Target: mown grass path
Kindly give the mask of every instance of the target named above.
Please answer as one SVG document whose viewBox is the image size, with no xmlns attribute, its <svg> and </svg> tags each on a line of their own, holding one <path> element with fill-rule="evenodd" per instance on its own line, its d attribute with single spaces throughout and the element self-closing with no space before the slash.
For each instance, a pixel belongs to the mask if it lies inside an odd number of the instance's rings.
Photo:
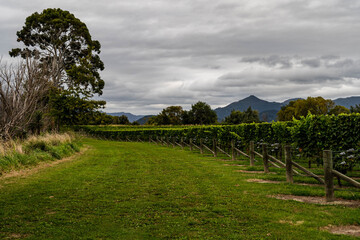
<svg viewBox="0 0 360 240">
<path fill-rule="evenodd" d="M 224 166 L 224 162 L 179 149 L 175 149 L 144 143 L 128 143 L 85 139 L 84 143 L 89 146 L 89 150 L 72 161 L 62 163 L 27 176 L 0 179 L 0 239 L 12 238 L 39 239 L 259 239 L 354 239 L 348 236 L 333 235 L 319 228 L 329 225 L 339 225 L 360 224 L 360 209 L 338 206 L 325 206 L 273 199 L 265 196 L 269 194 L 299 192 L 321 192 L 323 189 L 285 184 L 261 184 L 245 182 L 247 178 L 254 178 L 254 175 L 244 174 L 234 171 L 234 167 Z"/>
</svg>

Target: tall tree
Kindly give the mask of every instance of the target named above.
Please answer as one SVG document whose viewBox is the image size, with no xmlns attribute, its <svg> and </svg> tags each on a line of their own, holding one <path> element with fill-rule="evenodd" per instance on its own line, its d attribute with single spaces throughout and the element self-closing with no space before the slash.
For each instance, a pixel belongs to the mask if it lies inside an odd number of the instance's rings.
<svg viewBox="0 0 360 240">
<path fill-rule="evenodd" d="M 215 111 L 211 109 L 210 105 L 207 104 L 207 103 L 199 101 L 196 104 L 192 105 L 191 109 L 188 113 L 190 122 L 192 124 L 211 124 L 216 123 L 217 119 L 217 115 Z"/>
<path fill-rule="evenodd" d="M 104 69 L 104 65 L 99 56 L 101 46 L 99 42 L 92 39 L 87 26 L 72 14 L 70 12 L 59 9 L 48 8 L 41 13 L 36 12 L 26 18 L 25 24 L 21 30 L 17 32 L 18 42 L 23 42 L 26 47 L 22 49 L 18 48 L 13 49 L 9 52 L 10 56 L 33 57 L 46 65 L 51 76 L 51 81 L 54 87 L 66 89 L 75 94 L 81 94 L 85 96 L 91 96 L 95 93 L 101 95 L 104 83 L 100 76 L 99 71 Z"/>
</svg>

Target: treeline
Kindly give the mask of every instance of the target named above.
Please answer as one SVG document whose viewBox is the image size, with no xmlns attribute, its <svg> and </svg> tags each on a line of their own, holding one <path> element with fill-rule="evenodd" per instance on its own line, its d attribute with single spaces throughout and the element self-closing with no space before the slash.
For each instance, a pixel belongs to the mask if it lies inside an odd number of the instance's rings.
<svg viewBox="0 0 360 240">
<path fill-rule="evenodd" d="M 152 117 L 147 121 L 146 125 L 205 125 L 216 124 L 218 123 L 217 116 L 216 112 L 211 109 L 210 105 L 204 102 L 200 101 L 192 105 L 190 111 L 183 110 L 182 106 L 170 106 L 164 109 L 157 115 Z M 249 107 L 246 111 L 242 112 L 233 110 L 231 114 L 221 123 L 225 124 L 236 124 L 245 123 L 260 122 L 258 112 L 253 110 Z"/>
<path fill-rule="evenodd" d="M 354 113 L 360 113 L 360 105 L 353 106 L 349 109 L 343 106 L 336 105 L 332 100 L 319 97 L 309 97 L 306 99 L 300 99 L 295 101 L 291 101 L 288 105 L 282 107 L 280 111 L 277 114 L 277 121 L 291 121 L 294 119 L 299 119 L 310 114 L 318 116 L 325 115 L 334 115 Z M 182 106 L 170 106 L 164 109 L 157 115 L 149 119 L 146 124 L 151 125 L 176 125 L 197 124 L 201 125 L 208 124 L 218 124 L 216 113 L 206 102 L 199 102 L 191 106 L 190 111 L 183 110 Z M 258 123 L 260 122 L 258 111 L 252 110 L 250 106 L 246 111 L 232 110 L 231 114 L 219 123 L 224 124 Z"/>
</svg>

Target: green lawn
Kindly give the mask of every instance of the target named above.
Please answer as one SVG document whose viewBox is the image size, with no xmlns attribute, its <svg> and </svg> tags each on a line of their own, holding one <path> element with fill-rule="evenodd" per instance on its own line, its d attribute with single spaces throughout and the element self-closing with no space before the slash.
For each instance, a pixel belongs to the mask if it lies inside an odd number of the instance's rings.
<svg viewBox="0 0 360 240">
<path fill-rule="evenodd" d="M 342 235 L 333 235 L 319 229 L 328 225 L 360 225 L 360 209 L 340 206 L 326 206 L 273 199 L 266 196 L 274 193 L 324 196 L 324 189 L 320 187 L 290 185 L 286 183 L 280 184 L 264 184 L 245 182 L 249 178 L 286 179 L 282 171 L 280 175 L 248 174 L 234 172 L 239 166 L 224 166 L 227 162 L 176 148 L 174 149 L 147 143 L 133 143 L 84 139 L 84 144 L 89 146 L 89 150 L 73 160 L 50 167 L 28 176 L 5 178 L 0 178 L 0 239 L 163 239 L 344 239 L 354 238 Z M 335 194 L 346 198 L 360 199 L 360 194 L 356 192 L 341 191 Z"/>
</svg>

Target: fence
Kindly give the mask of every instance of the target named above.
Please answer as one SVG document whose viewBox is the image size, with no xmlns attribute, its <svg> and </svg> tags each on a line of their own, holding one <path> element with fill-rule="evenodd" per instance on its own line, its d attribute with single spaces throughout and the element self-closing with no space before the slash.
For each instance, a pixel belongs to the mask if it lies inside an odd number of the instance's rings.
<svg viewBox="0 0 360 240">
<path fill-rule="evenodd" d="M 195 149 L 199 150 L 201 154 L 204 154 L 205 150 L 211 153 L 215 157 L 217 157 L 219 152 L 236 161 L 236 154 L 243 156 L 249 160 L 249 166 L 255 166 L 255 155 L 262 159 L 264 169 L 264 173 L 269 173 L 269 164 L 277 168 L 286 168 L 286 181 L 292 184 L 294 183 L 293 178 L 294 174 L 301 176 L 308 176 L 314 178 L 321 184 L 325 186 L 325 193 L 326 201 L 329 202 L 334 201 L 334 185 L 333 178 L 337 177 L 349 183 L 356 188 L 360 188 L 360 183 L 357 181 L 333 169 L 333 165 L 332 150 L 323 150 L 323 160 L 324 178 L 322 178 L 296 162 L 292 160 L 291 150 L 291 146 L 289 145 L 284 146 L 283 151 L 284 149 L 285 162 L 284 162 L 269 154 L 266 143 L 261 143 L 262 154 L 256 151 L 254 141 L 249 142 L 248 154 L 242 151 L 235 146 L 235 141 L 231 140 L 229 152 L 221 148 L 217 143 L 217 139 L 212 139 L 212 146 L 210 147 L 204 143 L 203 139 L 199 139 L 195 141 L 191 138 L 186 142 L 184 138 L 176 139 L 178 138 L 160 137 L 156 136 L 155 140 L 149 135 L 149 143 L 161 144 L 170 147 L 170 146 L 175 147 L 177 146 L 183 148 L 188 147 L 192 151 Z M 130 142 L 135 141 L 144 142 L 144 139 L 138 137 L 130 139 L 127 137 L 122 140 Z M 305 175 L 294 169 L 295 168 L 305 173 Z"/>
</svg>

